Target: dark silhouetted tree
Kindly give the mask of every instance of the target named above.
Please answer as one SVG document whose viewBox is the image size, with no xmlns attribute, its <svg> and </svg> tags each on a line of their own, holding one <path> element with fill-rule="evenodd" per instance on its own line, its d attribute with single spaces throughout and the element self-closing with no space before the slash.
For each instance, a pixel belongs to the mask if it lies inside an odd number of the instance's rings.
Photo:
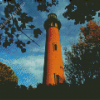
<svg viewBox="0 0 100 100">
<path fill-rule="evenodd" d="M 5 13 L 5 17 L 8 18 L 7 22 L 5 18 L 1 18 L 1 20 L 4 20 L 4 24 L 6 21 L 6 23 L 4 26 L 2 23 L 1 28 L 3 30 L 5 30 L 5 34 L 7 35 L 5 38 L 5 40 L 3 44 L 3 47 L 7 48 L 5 47 L 10 46 L 11 42 L 12 44 L 14 40 L 14 35 L 17 39 L 17 41 L 15 41 L 15 43 L 17 46 L 18 47 L 21 49 L 22 53 L 26 52 L 26 49 L 23 47 L 25 47 L 25 43 L 21 41 L 21 40 L 18 39 L 19 35 L 22 35 L 17 33 L 15 34 L 16 31 L 20 31 L 23 32 L 21 33 L 25 35 L 31 40 L 38 45 L 38 44 L 27 35 L 22 31 L 25 27 L 26 29 L 26 25 L 25 24 L 29 22 L 32 22 L 33 18 L 32 17 L 28 17 L 26 13 L 24 12 L 25 13 L 21 13 L 22 9 L 18 7 L 20 7 L 20 5 L 15 2 L 15 0 L 10 1 L 12 2 L 8 2 L 8 4 L 5 8 L 4 13 Z M 38 28 L 39 29 L 34 29 L 34 31 L 36 30 L 36 32 L 32 33 L 35 34 L 34 37 L 36 36 L 37 39 L 38 34 L 41 34 L 41 31 L 37 31 L 37 30 L 41 30 Z M 15 13 L 19 16 L 20 16 L 18 19 L 13 17 L 14 13 Z M 36 26 L 32 25 L 28 27 L 32 28 L 30 29 L 32 29 Z M 19 27 L 18 23 L 20 20 L 22 23 Z M 13 24 L 11 24 L 11 23 L 11 18 L 13 22 Z M 25 42 L 28 44 L 29 44 L 29 40 L 28 42 Z M 4 34 L 2 33 L 0 35 L 1 36 Z M 12 14 L 12 12 L 14 12 L 13 15 Z M 12 16 L 10 16 L 11 13 Z M 7 32 L 10 31 L 12 32 Z M 1 45 L 1 41 L 0 43 Z"/>
<path fill-rule="evenodd" d="M 64 64 L 66 65 L 64 66 L 67 77 L 69 81 L 71 81 L 72 84 L 82 84 L 82 82 L 85 78 L 85 82 L 90 82 L 92 81 L 94 76 L 96 76 L 96 78 L 100 78 L 100 54 L 99 56 L 100 52 L 100 39 L 99 41 L 100 35 L 100 27 L 94 22 L 90 21 L 90 23 L 88 23 L 86 27 L 80 27 L 81 31 L 79 34 L 80 35 L 80 39 L 79 44 L 78 42 L 75 46 L 75 42 L 72 46 L 72 52 L 65 50 L 66 59 L 64 60 L 67 60 L 68 64 Z M 83 35 L 84 37 L 81 36 L 81 32 L 83 33 Z M 85 39 L 82 38 L 86 37 L 85 38 Z"/>
<path fill-rule="evenodd" d="M 49 6 L 51 7 L 53 5 L 57 6 L 55 5 L 57 5 L 59 1 L 57 0 L 52 0 L 52 4 L 46 1 L 47 0 L 35 0 L 36 3 L 36 1 L 40 4 L 37 6 L 37 9 L 41 11 L 41 12 L 44 11 L 48 12 L 50 11 L 46 8 Z"/>
<path fill-rule="evenodd" d="M 30 85 L 28 88 L 28 90 L 33 90 L 33 87 Z"/>
<path fill-rule="evenodd" d="M 40 5 L 37 6 L 37 10 L 40 10 L 41 12 L 44 11 L 49 12 L 48 8 L 47 10 L 48 6 L 52 7 L 54 4 L 55 6 L 60 2 L 57 0 L 52 0 L 52 3 L 47 2 L 49 1 L 43 0 L 34 0 L 35 3 L 36 2 Z M 23 0 L 18 0 L 18 3 L 20 4 L 25 1 Z M 29 1 L 32 2 L 33 2 L 33 1 Z"/>
<path fill-rule="evenodd" d="M 8 5 L 5 7 L 4 14 L 5 12 L 5 17 L 10 19 L 7 20 L 7 22 L 5 18 L 1 18 L 1 20 L 6 21 L 6 25 L 1 25 L 5 22 L 1 23 L 0 22 L 1 26 L 0 27 L 5 30 L 5 34 L 7 35 L 5 38 L 5 43 L 4 41 L 2 45 L 4 45 L 2 46 L 6 48 L 8 45 L 9 47 L 12 42 L 13 44 L 14 39 L 14 35 L 17 39 L 18 40 L 14 42 L 17 46 L 19 48 L 20 48 L 22 53 L 26 52 L 26 49 L 24 48 L 26 44 L 31 44 L 30 43 L 30 41 L 27 41 L 25 45 L 25 43 L 18 39 L 19 35 L 22 35 L 17 33 L 15 34 L 16 31 L 21 31 L 22 33 L 23 34 L 27 36 L 31 41 L 35 43 L 39 46 L 36 42 L 23 32 L 22 30 L 26 28 L 26 25 L 25 24 L 29 22 L 32 22 L 33 20 L 33 18 L 32 17 L 28 17 L 26 13 L 24 11 L 22 14 L 21 10 L 22 12 L 22 9 L 17 7 L 21 7 L 20 6 L 18 3 L 20 3 L 20 4 L 24 2 L 25 1 L 21 0 L 20 1 L 18 0 L 18 2 L 17 4 L 15 1 L 16 0 L 12 0 L 8 2 L 7 1 Z M 37 2 L 40 4 L 37 6 L 38 10 L 45 11 L 49 12 L 49 10 L 47 10 L 47 6 L 50 6 L 58 4 L 58 0 L 52 0 L 52 4 L 51 4 L 47 2 L 45 1 L 47 0 L 37 0 L 33 2 Z M 38 38 L 38 34 L 42 35 L 40 34 L 43 32 L 38 28 L 36 29 L 34 29 L 33 32 L 35 38 Z M 13 17 L 14 16 L 9 16 L 11 15 L 10 14 L 12 15 L 12 12 L 13 12 L 15 11 L 18 16 L 20 16 L 18 19 Z M 32 29 L 35 28 L 34 24 L 33 26 L 32 24 L 31 26 L 27 25 Z M 20 20 L 22 24 L 19 26 L 18 23 Z M 13 24 L 10 23 L 10 22 L 12 18 Z M 0 34 L 0 40 L 1 38 L 1 37 L 3 33 Z M 26 30 L 30 30 L 31 29 L 26 29 Z M 7 32 L 9 31 L 11 30 L 11 32 Z M 1 41 L 0 44 L 1 46 Z M 17 12 L 16 10 L 17 9 Z M 7 25 L 9 26 L 6 26 Z"/>
<path fill-rule="evenodd" d="M 23 92 L 27 90 L 27 87 L 23 85 L 20 85 L 20 88 Z"/>
<path fill-rule="evenodd" d="M 68 10 L 67 11 L 63 13 L 63 16 L 66 18 L 68 18 L 68 20 L 73 19 L 71 20 L 75 19 L 75 23 L 73 24 L 77 24 L 80 23 L 81 24 L 86 22 L 84 21 L 89 21 L 95 18 L 92 17 L 95 16 L 97 11 L 99 11 L 100 9 L 100 5 L 99 7 L 100 0 L 95 0 L 97 1 L 93 0 L 69 0 L 70 2 L 70 4 L 64 8 Z M 100 17 L 100 13 L 99 12 L 98 17 Z"/>
</svg>

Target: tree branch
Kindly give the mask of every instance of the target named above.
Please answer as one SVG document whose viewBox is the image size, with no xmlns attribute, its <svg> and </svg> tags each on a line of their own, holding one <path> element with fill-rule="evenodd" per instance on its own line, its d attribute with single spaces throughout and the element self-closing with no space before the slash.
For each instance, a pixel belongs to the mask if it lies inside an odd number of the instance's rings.
<svg viewBox="0 0 100 100">
<path fill-rule="evenodd" d="M 21 31 L 23 30 L 20 30 L 21 32 L 34 42 L 39 46 L 37 43 L 28 36 L 23 32 Z"/>
</svg>

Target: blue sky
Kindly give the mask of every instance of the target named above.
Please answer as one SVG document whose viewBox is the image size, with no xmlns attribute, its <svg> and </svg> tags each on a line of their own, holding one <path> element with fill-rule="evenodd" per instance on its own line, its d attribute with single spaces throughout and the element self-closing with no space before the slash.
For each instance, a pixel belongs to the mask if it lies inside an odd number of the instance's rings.
<svg viewBox="0 0 100 100">
<path fill-rule="evenodd" d="M 30 22 L 26 25 L 35 25 L 35 28 L 41 28 L 39 29 L 43 32 L 42 33 L 38 38 L 34 38 L 33 31 L 34 30 L 23 30 L 24 34 L 25 33 L 38 43 L 40 46 L 40 47 L 33 42 L 25 47 L 26 48 L 26 52 L 24 53 L 22 53 L 20 49 L 16 47 L 15 43 L 10 45 L 12 46 L 5 48 L 1 45 L 0 46 L 0 62 L 1 62 L 8 65 L 9 66 L 14 70 L 15 74 L 16 75 L 17 75 L 19 79 L 18 81 L 18 85 L 24 85 L 28 87 L 30 85 L 34 86 L 32 87 L 37 87 L 37 83 L 42 83 L 43 77 L 43 73 L 44 57 L 45 49 L 46 35 L 46 31 L 43 26 L 45 21 L 50 13 L 54 13 L 57 15 L 57 19 L 60 20 L 61 24 L 61 27 L 59 31 L 61 47 L 62 51 L 63 61 L 65 64 L 65 57 L 63 48 L 66 47 L 67 47 L 68 51 L 71 51 L 71 47 L 73 42 L 73 39 L 75 44 L 79 41 L 76 39 L 79 39 L 80 27 L 82 26 L 86 26 L 87 22 L 84 23 L 86 24 L 80 24 L 74 25 L 74 21 L 76 20 L 68 20 L 65 18 L 64 18 L 62 14 L 67 10 L 65 8 L 68 4 L 69 6 L 69 0 L 59 0 L 59 4 L 55 6 L 54 4 L 52 7 L 48 7 L 49 10 L 50 8 L 49 12 L 43 11 L 45 12 L 37 11 L 37 9 L 38 3 L 32 2 L 32 0 L 24 0 L 25 3 L 23 7 L 21 8 L 23 13 L 24 12 L 28 14 L 26 15 L 29 16 L 33 17 L 33 22 Z M 2 17 L 5 18 L 4 11 L 5 6 L 6 8 L 7 3 L 3 3 L 1 4 L 0 5 L 0 18 Z M 21 35 L 19 37 L 20 40 L 24 41 L 24 42 L 29 40 L 27 37 L 20 32 Z M 99 21 L 98 14 L 97 12 L 95 17 L 94 15 L 94 21 Z M 5 33 L 3 32 L 5 31 L 0 29 L 0 33 Z M 15 14 L 13 17 L 17 18 L 18 16 Z M 51 3 L 52 0 L 46 0 L 50 3 Z M 4 23 L 2 22 L 4 21 L 0 20 L 0 23 Z M 26 29 L 29 29 L 29 27 L 26 27 Z M 21 23 L 22 22 L 19 22 L 19 26 Z M 17 40 L 16 38 L 15 36 L 15 40 Z M 19 32 L 18 30 L 16 33 Z M 12 20 L 11 21 L 12 23 Z M 67 81 L 67 78 L 66 79 Z"/>
</svg>

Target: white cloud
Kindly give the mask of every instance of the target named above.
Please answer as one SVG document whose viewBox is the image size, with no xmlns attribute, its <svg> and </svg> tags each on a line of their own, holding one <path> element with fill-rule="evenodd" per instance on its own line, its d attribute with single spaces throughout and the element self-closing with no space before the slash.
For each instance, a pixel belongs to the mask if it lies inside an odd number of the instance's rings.
<svg viewBox="0 0 100 100">
<path fill-rule="evenodd" d="M 33 76 L 32 76 L 30 80 L 29 78 L 25 76 L 27 78 L 23 80 L 27 80 L 24 82 L 20 80 L 22 79 L 19 79 L 19 83 L 21 84 L 25 83 L 23 84 L 32 84 L 30 85 L 34 84 L 31 82 L 35 82 L 34 81 L 35 78 L 40 84 L 42 81 L 43 75 L 43 71 L 44 59 L 44 55 L 39 55 L 37 56 L 30 56 L 17 59 L 3 60 L 5 59 L 0 58 L 0 60 L 4 63 L 8 65 L 8 63 L 11 68 L 12 66 L 12 68 L 15 72 L 16 73 L 20 76 L 20 75 L 24 74 L 23 73 L 27 75 L 27 73 L 33 74 Z M 38 82 L 33 83 L 36 84 Z M 34 78 L 33 80 L 32 78 L 33 78 Z M 16 66 L 18 67 L 15 67 Z"/>
<path fill-rule="evenodd" d="M 44 59 L 37 59 L 36 62 L 37 64 L 42 65 L 43 65 L 43 63 Z"/>
<path fill-rule="evenodd" d="M 27 66 L 36 66 L 35 62 L 27 60 L 25 62 L 26 67 Z"/>
<path fill-rule="evenodd" d="M 44 58 L 44 56 L 43 55 L 39 55 L 37 56 L 33 57 L 35 56 L 29 56 L 25 58 L 20 58 L 16 60 L 17 59 L 10 60 L 12 61 L 11 64 L 17 65 L 24 66 L 24 68 L 25 70 L 30 72 L 33 73 L 38 70 L 41 71 L 39 69 L 43 68 Z"/>
<path fill-rule="evenodd" d="M 29 51 L 38 52 L 44 53 L 45 51 L 45 46 L 38 48 L 33 48 Z"/>
</svg>

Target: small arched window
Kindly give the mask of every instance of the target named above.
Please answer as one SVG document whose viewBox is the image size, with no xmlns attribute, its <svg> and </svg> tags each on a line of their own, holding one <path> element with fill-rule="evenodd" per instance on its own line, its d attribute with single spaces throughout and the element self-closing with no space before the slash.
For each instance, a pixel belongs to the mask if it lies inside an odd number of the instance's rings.
<svg viewBox="0 0 100 100">
<path fill-rule="evenodd" d="M 54 45 L 55 49 L 56 51 L 57 49 L 57 44 Z"/>
<path fill-rule="evenodd" d="M 57 50 L 57 44 L 56 43 L 52 43 L 53 47 L 53 51 L 56 50 Z"/>
</svg>

